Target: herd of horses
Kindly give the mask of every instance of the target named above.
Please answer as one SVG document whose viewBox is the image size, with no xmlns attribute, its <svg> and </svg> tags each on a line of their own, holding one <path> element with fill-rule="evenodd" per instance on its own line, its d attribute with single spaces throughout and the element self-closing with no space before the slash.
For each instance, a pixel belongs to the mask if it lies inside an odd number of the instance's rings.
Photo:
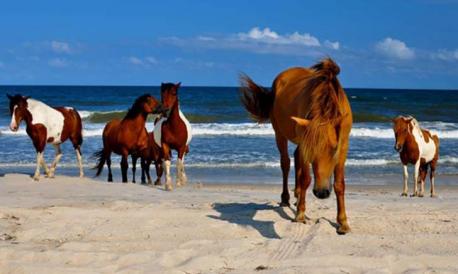
<svg viewBox="0 0 458 274">
<path fill-rule="evenodd" d="M 290 206 L 290 196 L 288 188 L 288 178 L 290 167 L 290 158 L 288 154 L 288 141 L 296 145 L 294 155 L 296 211 L 295 222 L 305 222 L 305 205 L 306 191 L 312 182 L 311 171 L 314 177 L 313 194 L 321 200 L 330 197 L 332 184 L 337 198 L 337 232 L 342 235 L 350 231 L 345 210 L 345 163 L 349 146 L 349 138 L 352 125 L 352 113 L 349 101 L 337 77 L 340 71 L 339 66 L 329 57 L 308 68 L 300 67 L 291 68 L 281 72 L 274 80 L 270 90 L 258 85 L 246 75 L 241 76 L 240 96 L 242 104 L 254 120 L 260 123 L 270 121 L 275 132 L 275 139 L 280 155 L 281 168 L 283 177 L 283 188 L 281 196 L 281 206 Z M 161 102 L 148 94 L 138 97 L 122 120 L 113 120 L 106 124 L 103 133 L 103 148 L 95 154 L 98 160 L 96 167 L 96 176 L 100 175 L 106 163 L 108 170 L 108 182 L 113 181 L 111 166 L 111 153 L 121 155 L 122 182 L 127 183 L 128 160 L 129 154 L 132 159 L 132 182 L 135 182 L 136 161 L 140 158 L 142 173 L 142 183 L 152 184 L 149 170 L 151 163 L 155 164 L 157 178 L 154 184 L 161 185 L 161 177 L 165 170 L 165 189 L 173 190 L 170 168 L 173 149 L 177 152 L 176 186 L 186 185 L 187 179 L 184 167 L 184 157 L 189 151 L 189 144 L 192 138 L 191 125 L 179 108 L 178 92 L 180 84 L 166 83 L 161 85 Z M 70 139 L 76 152 L 81 178 L 83 174 L 81 151 L 82 139 L 82 121 L 76 110 L 69 107 L 51 107 L 39 101 L 20 95 L 7 95 L 10 100 L 11 130 L 16 132 L 22 120 L 26 123 L 26 131 L 32 140 L 37 153 L 37 164 L 34 179 L 39 180 L 41 166 L 48 177 L 53 177 L 61 155 L 60 144 Z M 424 197 L 426 175 L 430 169 L 431 197 L 435 196 L 434 178 L 439 154 L 439 140 L 437 136 L 421 128 L 417 120 L 411 116 L 399 116 L 393 119 L 393 128 L 395 135 L 395 149 L 399 152 L 404 171 L 404 187 L 401 196 L 407 196 L 408 164 L 414 164 L 414 191 L 412 196 Z M 43 153 L 46 143 L 51 143 L 56 149 L 55 159 L 49 169 L 44 160 Z M 153 132 L 149 133 L 145 126 L 149 114 L 157 115 Z M 330 184 L 332 175 L 334 183 Z"/>
</svg>

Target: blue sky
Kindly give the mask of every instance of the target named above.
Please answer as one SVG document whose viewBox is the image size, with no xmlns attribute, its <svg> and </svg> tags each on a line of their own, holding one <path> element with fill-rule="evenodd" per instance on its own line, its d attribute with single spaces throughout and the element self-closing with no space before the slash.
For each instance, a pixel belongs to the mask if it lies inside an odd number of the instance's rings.
<svg viewBox="0 0 458 274">
<path fill-rule="evenodd" d="M 450 0 L 360 1 L 213 1 L 209 0 L 179 1 L 18 1 L 0 2 L 0 84 L 154 85 L 158 85 L 163 81 L 182 81 L 184 85 L 237 86 L 237 74 L 244 71 L 259 83 L 269 86 L 279 72 L 291 66 L 308 66 L 325 56 L 332 56 L 341 66 L 341 81 L 345 87 L 418 88 L 458 89 L 458 1 Z"/>
</svg>

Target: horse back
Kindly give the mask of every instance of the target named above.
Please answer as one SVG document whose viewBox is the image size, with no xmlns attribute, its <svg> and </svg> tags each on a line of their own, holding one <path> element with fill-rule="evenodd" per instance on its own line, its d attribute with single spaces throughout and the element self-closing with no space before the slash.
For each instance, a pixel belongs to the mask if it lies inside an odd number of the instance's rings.
<svg viewBox="0 0 458 274">
<path fill-rule="evenodd" d="M 77 145 L 81 145 L 82 141 L 82 120 L 78 112 L 74 108 L 68 107 L 55 107 L 55 109 L 61 113 L 64 117 L 64 123 L 61 136 L 61 142 L 63 142 L 69 138 Z"/>
</svg>

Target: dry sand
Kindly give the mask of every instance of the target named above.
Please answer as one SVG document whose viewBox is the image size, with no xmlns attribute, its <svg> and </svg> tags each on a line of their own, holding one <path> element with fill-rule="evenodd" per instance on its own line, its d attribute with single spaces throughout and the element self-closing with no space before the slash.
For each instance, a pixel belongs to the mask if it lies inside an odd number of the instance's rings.
<svg viewBox="0 0 458 274">
<path fill-rule="evenodd" d="M 294 209 L 277 207 L 281 186 L 244 186 L 192 185 L 170 192 L 156 188 L 130 184 L 111 184 L 85 179 L 62 177 L 34 182 L 27 175 L 8 174 L 0 179 L 0 273 L 256 273 L 458 273 L 458 188 L 450 186 L 438 186 L 439 198 L 404 198 L 399 196 L 401 187 L 373 186 L 351 186 L 347 188 L 347 211 L 352 232 L 343 236 L 337 235 L 334 222 L 336 213 L 334 196 L 326 200 L 318 200 L 311 195 L 307 196 L 307 215 L 310 219 L 307 224 L 293 223 Z"/>
</svg>

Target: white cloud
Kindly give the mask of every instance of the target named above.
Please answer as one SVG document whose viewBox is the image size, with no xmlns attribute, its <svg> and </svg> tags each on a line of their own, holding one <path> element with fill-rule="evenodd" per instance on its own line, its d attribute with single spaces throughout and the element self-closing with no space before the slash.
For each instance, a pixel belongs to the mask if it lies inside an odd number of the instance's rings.
<svg viewBox="0 0 458 274">
<path fill-rule="evenodd" d="M 156 58 L 149 56 L 145 58 L 146 62 L 147 62 L 151 64 L 158 64 L 158 62 Z"/>
<path fill-rule="evenodd" d="M 378 52 L 388 57 L 398 59 L 405 60 L 409 60 L 415 58 L 415 54 L 414 50 L 410 48 L 402 41 L 388 37 L 383 40 L 377 43 L 375 47 Z"/>
<path fill-rule="evenodd" d="M 68 54 L 72 51 L 69 44 L 65 42 L 57 41 L 51 41 L 50 45 L 52 50 L 57 53 L 64 53 Z"/>
<path fill-rule="evenodd" d="M 281 35 L 274 31 L 269 28 L 260 29 L 257 27 L 253 27 L 249 32 L 245 33 L 239 33 L 238 38 L 243 41 L 255 41 L 269 44 L 290 45 L 302 45 L 312 47 L 318 47 L 321 45 L 318 39 L 308 33 L 302 33 L 296 32 L 289 34 Z"/>
<path fill-rule="evenodd" d="M 48 65 L 52 66 L 53 67 L 60 68 L 67 67 L 68 65 L 67 61 L 65 59 L 61 58 L 53 58 L 48 61 Z"/>
<path fill-rule="evenodd" d="M 138 65 L 143 65 L 143 61 L 140 59 L 134 56 L 132 56 L 128 58 L 128 60 L 131 64 Z"/>
<path fill-rule="evenodd" d="M 332 42 L 328 40 L 327 39 L 324 43 L 325 46 L 331 49 L 338 50 L 339 50 L 340 46 L 340 43 L 338 42 Z"/>
<path fill-rule="evenodd" d="M 215 38 L 207 36 L 198 36 L 197 39 L 201 41 L 215 41 Z"/>
<path fill-rule="evenodd" d="M 453 50 L 449 50 L 441 49 L 442 50 L 438 50 L 438 51 L 431 54 L 432 59 L 446 61 L 457 61 L 458 59 L 458 49 Z"/>
</svg>

